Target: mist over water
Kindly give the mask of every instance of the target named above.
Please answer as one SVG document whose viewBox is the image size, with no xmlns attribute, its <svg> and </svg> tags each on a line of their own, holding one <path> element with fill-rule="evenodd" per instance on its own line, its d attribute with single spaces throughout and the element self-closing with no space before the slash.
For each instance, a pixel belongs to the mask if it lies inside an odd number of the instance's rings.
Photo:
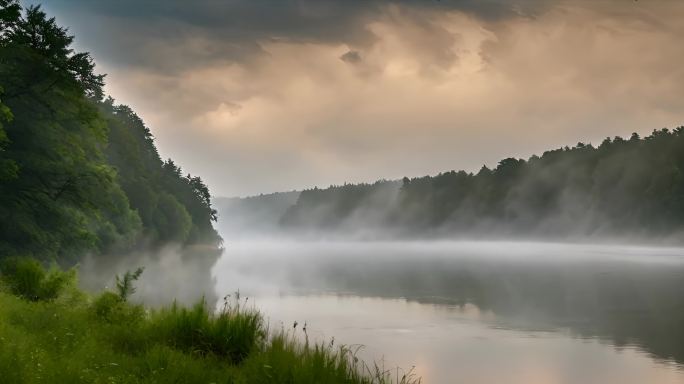
<svg viewBox="0 0 684 384">
<path fill-rule="evenodd" d="M 684 286 L 684 249 L 672 247 L 622 246 L 528 242 L 432 241 L 400 242 L 302 242 L 282 241 L 230 242 L 212 270 L 218 296 L 238 290 L 266 314 L 272 327 L 291 328 L 294 321 L 307 324 L 310 337 L 347 344 L 364 344 L 362 358 L 385 362 L 387 368 L 414 366 L 426 383 L 466 382 L 471 383 L 604 383 L 683 382 L 684 344 Z"/>
<path fill-rule="evenodd" d="M 606 383 L 684 383 L 684 285 L 684 248 L 590 244 L 501 241 L 299 241 L 280 238 L 256 241 L 228 241 L 222 254 L 206 250 L 170 246 L 155 252 L 131 254 L 129 258 L 90 258 L 80 263 L 81 284 L 92 291 L 114 287 L 114 275 L 142 266 L 146 267 L 133 299 L 153 306 L 175 300 L 188 305 L 204 297 L 211 304 L 239 290 L 241 296 L 264 313 L 271 329 L 292 329 L 293 323 L 306 324 L 310 340 L 363 347 L 358 355 L 368 362 L 378 362 L 389 369 L 414 367 L 425 383 Z"/>
<path fill-rule="evenodd" d="M 115 286 L 115 276 L 143 267 L 144 271 L 140 279 L 135 283 L 136 292 L 131 299 L 153 306 L 166 305 L 175 300 L 181 304 L 190 305 L 204 298 L 210 304 L 216 303 L 218 299 L 215 289 L 216 282 L 211 275 L 211 269 L 217 261 L 221 252 L 211 248 L 195 247 L 182 247 L 178 245 L 168 245 L 156 251 L 146 251 L 134 252 L 124 256 L 110 257 L 88 257 L 81 261 L 79 268 L 79 281 L 82 287 L 91 292 L 98 292 L 108 289 L 113 290 Z"/>
</svg>

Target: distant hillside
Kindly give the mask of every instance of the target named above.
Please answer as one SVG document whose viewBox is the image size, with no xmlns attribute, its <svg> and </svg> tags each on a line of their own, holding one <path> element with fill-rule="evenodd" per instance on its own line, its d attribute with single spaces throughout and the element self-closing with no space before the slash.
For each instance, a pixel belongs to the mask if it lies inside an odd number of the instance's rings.
<svg viewBox="0 0 684 384">
<path fill-rule="evenodd" d="M 673 130 L 661 129 L 644 138 L 634 133 L 629 139 L 607 138 L 598 146 L 583 143 L 548 151 L 525 160 L 512 158 L 502 159 L 494 169 L 483 167 L 479 172 L 451 171 L 436 175 L 393 181 L 380 181 L 373 184 L 348 184 L 321 189 L 303 190 L 294 204 L 287 209 L 277 221 L 281 230 L 293 234 L 336 236 L 385 237 L 531 236 L 552 238 L 610 236 L 668 237 L 677 240 L 684 231 L 684 126 Z M 276 213 L 282 211 L 281 207 L 261 217 L 272 226 L 276 225 Z"/>
<path fill-rule="evenodd" d="M 667 129 L 657 130 L 643 139 L 634 133 L 629 139 L 607 138 L 597 147 L 580 143 L 575 146 L 552 150 L 526 160 L 510 158 L 501 160 L 495 169 L 482 168 L 477 174 L 461 171 L 410 179 L 404 178 L 396 194 L 383 193 L 384 183 L 361 187 L 364 193 L 359 193 L 358 186 L 335 187 L 323 190 L 303 191 L 297 202 L 282 219 L 284 227 L 307 231 L 314 228 L 390 231 L 395 234 L 410 235 L 420 234 L 440 236 L 483 235 L 595 236 L 637 234 L 644 236 L 660 236 L 677 235 L 684 229 L 684 126 L 671 131 Z M 375 206 L 381 202 L 371 221 L 365 219 L 369 206 Z"/>
<path fill-rule="evenodd" d="M 359 231 L 364 231 L 371 228 L 375 230 L 388 229 L 387 214 L 393 210 L 397 203 L 402 185 L 400 181 L 393 181 L 381 180 L 371 184 L 346 184 L 339 186 L 331 186 L 325 189 L 316 188 L 302 191 L 296 203 L 290 207 L 280 219 L 281 229 L 303 233 L 312 232 L 334 232 L 352 234 L 363 236 Z"/>
<path fill-rule="evenodd" d="M 258 234 L 268 234 L 278 231 L 280 219 L 291 206 L 295 204 L 299 196 L 299 191 L 265 194 L 243 198 L 230 198 L 220 197 L 214 198 L 213 203 L 218 212 L 218 231 L 227 239 L 232 239 L 252 236 Z"/>
</svg>

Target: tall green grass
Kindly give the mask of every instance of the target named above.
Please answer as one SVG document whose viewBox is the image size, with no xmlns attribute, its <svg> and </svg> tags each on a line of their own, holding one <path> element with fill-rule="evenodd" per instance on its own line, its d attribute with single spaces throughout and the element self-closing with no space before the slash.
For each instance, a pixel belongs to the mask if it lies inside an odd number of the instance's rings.
<svg viewBox="0 0 684 384">
<path fill-rule="evenodd" d="M 263 319 L 259 312 L 253 309 L 243 309 L 239 302 L 234 306 L 227 306 L 215 316 L 208 307 L 206 301 L 202 299 L 191 308 L 182 307 L 175 303 L 170 307 L 152 313 L 146 325 L 146 330 L 149 337 L 159 343 L 163 343 L 183 351 L 199 356 L 213 355 L 237 364 L 243 361 L 253 352 L 257 352 L 264 342 L 266 335 Z"/>
<path fill-rule="evenodd" d="M 360 347 L 353 348 L 345 345 L 335 346 L 333 342 L 327 343 L 321 342 L 310 345 L 308 339 L 304 344 L 295 337 L 295 330 L 289 332 L 282 330 L 271 336 L 268 346 L 260 354 L 256 354 L 246 361 L 242 368 L 244 374 L 256 383 L 311 384 L 323 383 L 372 384 L 388 384 L 392 383 L 403 384 L 420 383 L 420 379 L 415 376 L 411 369 L 407 372 L 398 368 L 393 370 L 387 369 L 377 364 L 369 365 L 357 357 Z"/>
<path fill-rule="evenodd" d="M 74 271 L 68 271 L 69 282 L 53 289 L 51 274 L 56 274 L 59 269 L 37 271 L 35 263 L 19 264 L 23 267 L 0 269 L 0 383 L 295 383 L 406 384 L 419 382 L 414 376 L 367 365 L 356 357 L 356 351 L 347 347 L 297 341 L 295 330 L 270 333 L 260 313 L 236 295 L 227 300 L 218 313 L 203 300 L 188 308 L 175 303 L 159 309 L 150 309 L 128 302 L 115 292 L 104 292 L 93 297 L 80 292 L 73 286 L 76 276 Z"/>
</svg>

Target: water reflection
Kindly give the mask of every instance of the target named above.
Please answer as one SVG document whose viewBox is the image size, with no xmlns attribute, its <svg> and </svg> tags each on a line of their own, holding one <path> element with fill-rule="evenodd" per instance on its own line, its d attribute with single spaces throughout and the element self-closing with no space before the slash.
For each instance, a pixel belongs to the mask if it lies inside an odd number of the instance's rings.
<svg viewBox="0 0 684 384">
<path fill-rule="evenodd" d="M 404 366 L 416 365 L 429 382 L 454 382 L 450 376 L 456 374 L 464 382 L 658 382 L 684 382 L 684 376 L 678 366 L 684 359 L 684 254 L 680 249 L 566 245 L 530 243 L 289 243 L 269 244 L 231 244 L 214 269 L 219 291 L 226 292 L 237 288 L 257 298 L 257 303 L 277 321 L 309 321 L 311 329 L 319 329 L 321 336 L 335 336 L 349 343 L 365 343 L 374 359 L 383 351 L 392 362 Z"/>
</svg>

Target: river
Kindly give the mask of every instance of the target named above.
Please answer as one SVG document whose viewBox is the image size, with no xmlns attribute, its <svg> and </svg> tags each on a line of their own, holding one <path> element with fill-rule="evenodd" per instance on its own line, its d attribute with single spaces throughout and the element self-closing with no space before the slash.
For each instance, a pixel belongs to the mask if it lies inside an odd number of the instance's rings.
<svg viewBox="0 0 684 384">
<path fill-rule="evenodd" d="M 363 347 L 358 354 L 367 362 L 375 361 L 390 370 L 411 369 L 427 383 L 547 383 L 684 383 L 684 249 L 678 248 L 512 242 L 313 242 L 257 241 L 230 243 L 212 270 L 219 296 L 238 291 L 265 314 L 271 328 L 292 329 L 296 320 L 298 336 L 305 322 L 309 339 Z"/>
</svg>

